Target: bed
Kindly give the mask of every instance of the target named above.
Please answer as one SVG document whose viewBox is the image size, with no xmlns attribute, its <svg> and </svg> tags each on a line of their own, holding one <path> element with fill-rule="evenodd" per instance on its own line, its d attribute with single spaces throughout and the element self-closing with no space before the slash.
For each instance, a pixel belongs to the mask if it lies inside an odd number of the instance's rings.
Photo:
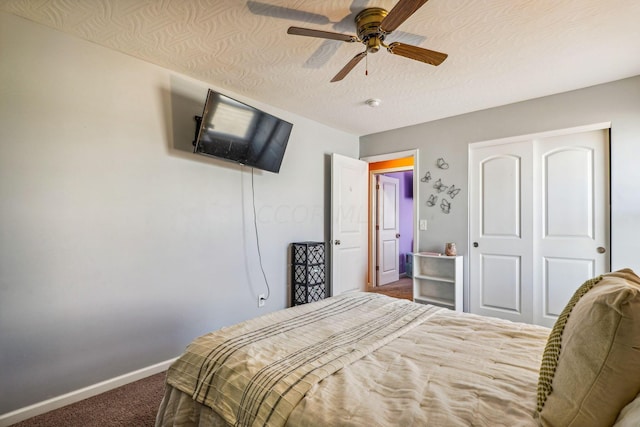
<svg viewBox="0 0 640 427">
<path fill-rule="evenodd" d="M 196 338 L 168 370 L 166 391 L 157 416 L 156 426 L 511 426 L 560 425 L 564 426 L 615 425 L 623 427 L 640 425 L 640 326 L 640 280 L 629 269 L 596 278 L 579 288 L 554 329 L 468 314 L 371 293 L 350 293 L 264 315 Z M 606 310 L 614 319 L 592 311 L 601 307 L 602 292 L 610 300 Z M 586 342 L 597 350 L 587 352 L 586 368 L 581 366 L 585 348 L 576 348 Z M 631 360 L 620 359 L 620 351 Z M 602 338 L 595 332 L 602 328 Z M 583 333 L 585 321 L 589 328 Z"/>
</svg>

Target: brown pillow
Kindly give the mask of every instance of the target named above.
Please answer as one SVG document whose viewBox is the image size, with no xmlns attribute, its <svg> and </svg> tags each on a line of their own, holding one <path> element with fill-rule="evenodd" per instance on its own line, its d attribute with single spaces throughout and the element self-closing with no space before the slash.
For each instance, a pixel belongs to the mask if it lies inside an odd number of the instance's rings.
<svg viewBox="0 0 640 427">
<path fill-rule="evenodd" d="M 620 410 L 640 392 L 640 279 L 630 268 L 615 272 L 606 274 L 576 302 L 567 318 L 562 334 L 560 350 L 551 385 L 551 390 L 538 414 L 542 426 L 583 427 L 613 425 Z"/>
</svg>

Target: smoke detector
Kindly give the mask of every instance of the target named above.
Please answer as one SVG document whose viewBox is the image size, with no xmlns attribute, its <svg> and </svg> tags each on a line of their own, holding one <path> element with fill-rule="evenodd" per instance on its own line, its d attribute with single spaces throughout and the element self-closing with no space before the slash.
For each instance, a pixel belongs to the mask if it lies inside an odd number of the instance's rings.
<svg viewBox="0 0 640 427">
<path fill-rule="evenodd" d="M 378 107 L 381 103 L 381 100 L 376 98 L 371 98 L 364 102 L 369 106 L 369 107 L 374 108 Z"/>
</svg>

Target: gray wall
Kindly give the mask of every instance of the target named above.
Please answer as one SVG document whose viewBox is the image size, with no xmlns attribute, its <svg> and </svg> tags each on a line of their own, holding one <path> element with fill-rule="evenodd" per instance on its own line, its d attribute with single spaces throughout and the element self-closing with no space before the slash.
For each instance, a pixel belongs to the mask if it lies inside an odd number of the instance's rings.
<svg viewBox="0 0 640 427">
<path fill-rule="evenodd" d="M 471 143 L 611 121 L 611 158 L 612 270 L 628 267 L 640 272 L 640 173 L 638 162 L 640 158 L 640 76 L 583 89 L 430 122 L 382 133 L 360 137 L 360 156 L 366 156 L 419 148 L 419 163 L 416 173 L 422 177 L 428 169 L 434 178 L 429 184 L 421 183 L 416 191 L 420 194 L 419 219 L 428 219 L 428 230 L 420 232 L 421 251 L 444 251 L 445 242 L 456 242 L 459 255 L 468 255 L 468 146 Z M 440 176 L 444 182 L 463 189 L 451 203 L 451 214 L 445 215 L 437 207 L 429 208 L 425 203 L 432 190 L 432 183 Z M 438 169 L 435 162 L 442 156 L 450 166 L 447 170 Z M 468 259 L 465 257 L 465 285 L 468 284 Z"/>
<path fill-rule="evenodd" d="M 334 152 L 357 158 L 358 138 L 209 85 L 0 12 L 0 414 L 176 357 L 193 338 L 219 327 L 285 307 L 288 300 L 288 244 L 297 240 L 323 240 L 329 234 L 325 223 L 328 195 L 328 154 Z M 252 217 L 250 169 L 189 153 L 194 131 L 193 116 L 201 113 L 208 86 L 290 121 L 295 124 L 280 174 L 255 172 L 255 194 L 263 262 L 271 287 L 271 297 L 264 308 L 257 308 L 257 295 L 266 291 L 258 264 Z"/>
</svg>

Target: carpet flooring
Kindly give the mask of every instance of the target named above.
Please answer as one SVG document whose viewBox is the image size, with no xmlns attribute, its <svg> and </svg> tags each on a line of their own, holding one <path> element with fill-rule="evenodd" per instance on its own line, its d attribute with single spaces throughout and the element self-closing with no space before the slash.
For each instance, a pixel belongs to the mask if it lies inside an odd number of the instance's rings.
<svg viewBox="0 0 640 427">
<path fill-rule="evenodd" d="M 162 372 L 143 379 L 78 402 L 34 417 L 15 424 L 11 427 L 154 427 L 157 412 L 164 393 L 164 381 L 166 373 Z"/>
<path fill-rule="evenodd" d="M 84 400 L 34 417 L 15 424 L 11 427 L 154 427 L 157 412 L 164 393 L 164 381 L 166 373 L 162 372 Z M 403 278 L 398 281 L 385 285 L 367 289 L 367 291 L 385 294 L 397 298 L 412 299 L 412 278 Z"/>
</svg>

